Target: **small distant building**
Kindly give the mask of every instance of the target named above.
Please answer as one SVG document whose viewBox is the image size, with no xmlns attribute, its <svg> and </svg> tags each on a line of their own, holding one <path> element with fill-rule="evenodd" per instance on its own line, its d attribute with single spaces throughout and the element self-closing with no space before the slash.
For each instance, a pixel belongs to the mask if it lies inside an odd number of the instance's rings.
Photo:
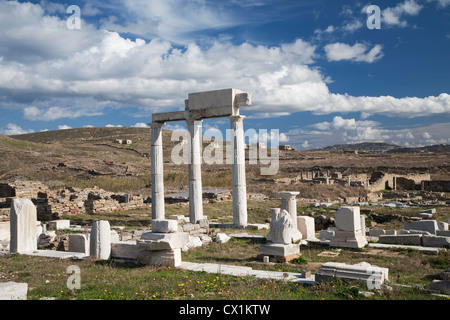
<svg viewBox="0 0 450 320">
<path fill-rule="evenodd" d="M 293 150 L 291 146 L 289 145 L 279 145 L 279 150 Z"/>
<path fill-rule="evenodd" d="M 117 139 L 113 142 L 119 144 L 125 144 L 129 145 L 132 144 L 132 140 Z"/>
<path fill-rule="evenodd" d="M 252 145 L 252 146 L 257 148 L 258 149 L 263 149 L 267 148 L 265 144 L 266 143 L 255 143 L 253 144 Z"/>
</svg>

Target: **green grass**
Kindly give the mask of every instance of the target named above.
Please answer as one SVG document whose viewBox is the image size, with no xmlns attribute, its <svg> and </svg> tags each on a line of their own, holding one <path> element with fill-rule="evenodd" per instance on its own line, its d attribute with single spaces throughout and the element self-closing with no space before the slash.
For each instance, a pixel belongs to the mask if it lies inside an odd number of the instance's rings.
<svg viewBox="0 0 450 320">
<path fill-rule="evenodd" d="M 77 261 L 54 259 L 50 264 L 48 258 L 14 255 L 0 258 L 0 281 L 4 282 L 8 281 L 25 282 L 29 284 L 28 299 L 33 300 L 52 297 L 58 300 L 89 300 L 93 299 L 112 300 L 228 300 L 326 300 L 381 299 L 391 300 L 418 299 L 440 299 L 419 289 L 393 287 L 391 291 L 387 290 L 376 291 L 374 297 L 366 298 L 359 294 L 361 290 L 367 290 L 363 284 L 359 283 L 337 281 L 313 285 L 305 285 L 267 279 L 257 279 L 251 276 L 239 277 L 220 274 L 211 274 L 204 272 L 193 272 L 167 267 L 117 265 L 111 261 L 97 262 L 91 260 Z M 80 267 L 80 289 L 68 289 L 67 283 L 71 275 L 66 272 L 71 264 Z"/>
</svg>

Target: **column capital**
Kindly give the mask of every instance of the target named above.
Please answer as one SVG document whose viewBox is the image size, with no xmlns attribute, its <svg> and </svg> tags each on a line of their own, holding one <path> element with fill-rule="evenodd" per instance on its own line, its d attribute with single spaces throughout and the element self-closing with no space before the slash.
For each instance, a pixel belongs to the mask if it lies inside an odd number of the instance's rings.
<svg viewBox="0 0 450 320">
<path fill-rule="evenodd" d="M 277 194 L 282 196 L 284 198 L 294 197 L 300 194 L 300 192 L 290 191 L 284 191 L 282 192 L 278 192 Z"/>
<path fill-rule="evenodd" d="M 148 125 L 152 128 L 160 128 L 166 123 L 164 122 L 154 122 L 152 123 L 148 123 Z"/>
<path fill-rule="evenodd" d="M 236 122 L 240 122 L 246 117 L 243 115 L 234 115 L 227 117 L 231 120 L 229 121 Z"/>
</svg>

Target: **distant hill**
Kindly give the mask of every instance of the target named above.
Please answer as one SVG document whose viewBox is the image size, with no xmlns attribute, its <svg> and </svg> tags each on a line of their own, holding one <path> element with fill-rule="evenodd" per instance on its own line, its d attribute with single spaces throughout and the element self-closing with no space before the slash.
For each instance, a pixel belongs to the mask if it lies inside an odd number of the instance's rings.
<svg viewBox="0 0 450 320">
<path fill-rule="evenodd" d="M 402 148 L 401 146 L 391 144 L 383 143 L 362 142 L 364 143 L 348 144 L 341 144 L 330 146 L 321 149 L 319 150 L 326 151 L 336 152 L 343 151 L 354 151 L 374 153 L 385 153 L 394 150 Z"/>
<path fill-rule="evenodd" d="M 437 145 L 409 148 L 411 147 L 404 147 L 392 144 L 383 143 L 379 142 L 374 143 L 372 142 L 362 142 L 364 143 L 348 144 L 340 144 L 326 147 L 318 150 L 324 151 L 337 152 L 350 151 L 355 152 L 353 151 L 372 153 L 450 153 L 450 145 L 443 144 Z"/>
</svg>

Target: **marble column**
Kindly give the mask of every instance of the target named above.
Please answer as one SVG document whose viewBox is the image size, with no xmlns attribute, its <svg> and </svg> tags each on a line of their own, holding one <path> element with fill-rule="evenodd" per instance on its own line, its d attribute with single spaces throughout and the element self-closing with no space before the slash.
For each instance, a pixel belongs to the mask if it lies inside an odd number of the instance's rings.
<svg viewBox="0 0 450 320">
<path fill-rule="evenodd" d="M 186 120 L 190 136 L 189 151 L 189 202 L 189 217 L 191 223 L 196 223 L 198 220 L 203 219 L 203 201 L 202 192 L 201 169 L 202 158 L 201 135 L 202 121 L 200 120 L 190 119 Z"/>
<path fill-rule="evenodd" d="M 165 123 L 151 123 L 151 166 L 152 188 L 152 220 L 159 220 L 165 218 L 164 196 L 163 163 L 163 157 L 162 134 L 162 127 Z"/>
<path fill-rule="evenodd" d="M 281 203 L 281 210 L 285 210 L 288 211 L 292 219 L 295 229 L 297 229 L 297 205 L 296 196 L 300 193 L 298 192 L 291 192 L 288 191 L 284 192 L 278 192 L 278 194 L 282 196 Z"/>
<path fill-rule="evenodd" d="M 238 115 L 229 117 L 231 123 L 232 151 L 232 186 L 233 208 L 233 222 L 236 227 L 245 227 L 247 224 L 247 197 L 246 186 L 245 163 L 245 148 L 244 139 L 243 120 L 245 116 Z"/>
</svg>

